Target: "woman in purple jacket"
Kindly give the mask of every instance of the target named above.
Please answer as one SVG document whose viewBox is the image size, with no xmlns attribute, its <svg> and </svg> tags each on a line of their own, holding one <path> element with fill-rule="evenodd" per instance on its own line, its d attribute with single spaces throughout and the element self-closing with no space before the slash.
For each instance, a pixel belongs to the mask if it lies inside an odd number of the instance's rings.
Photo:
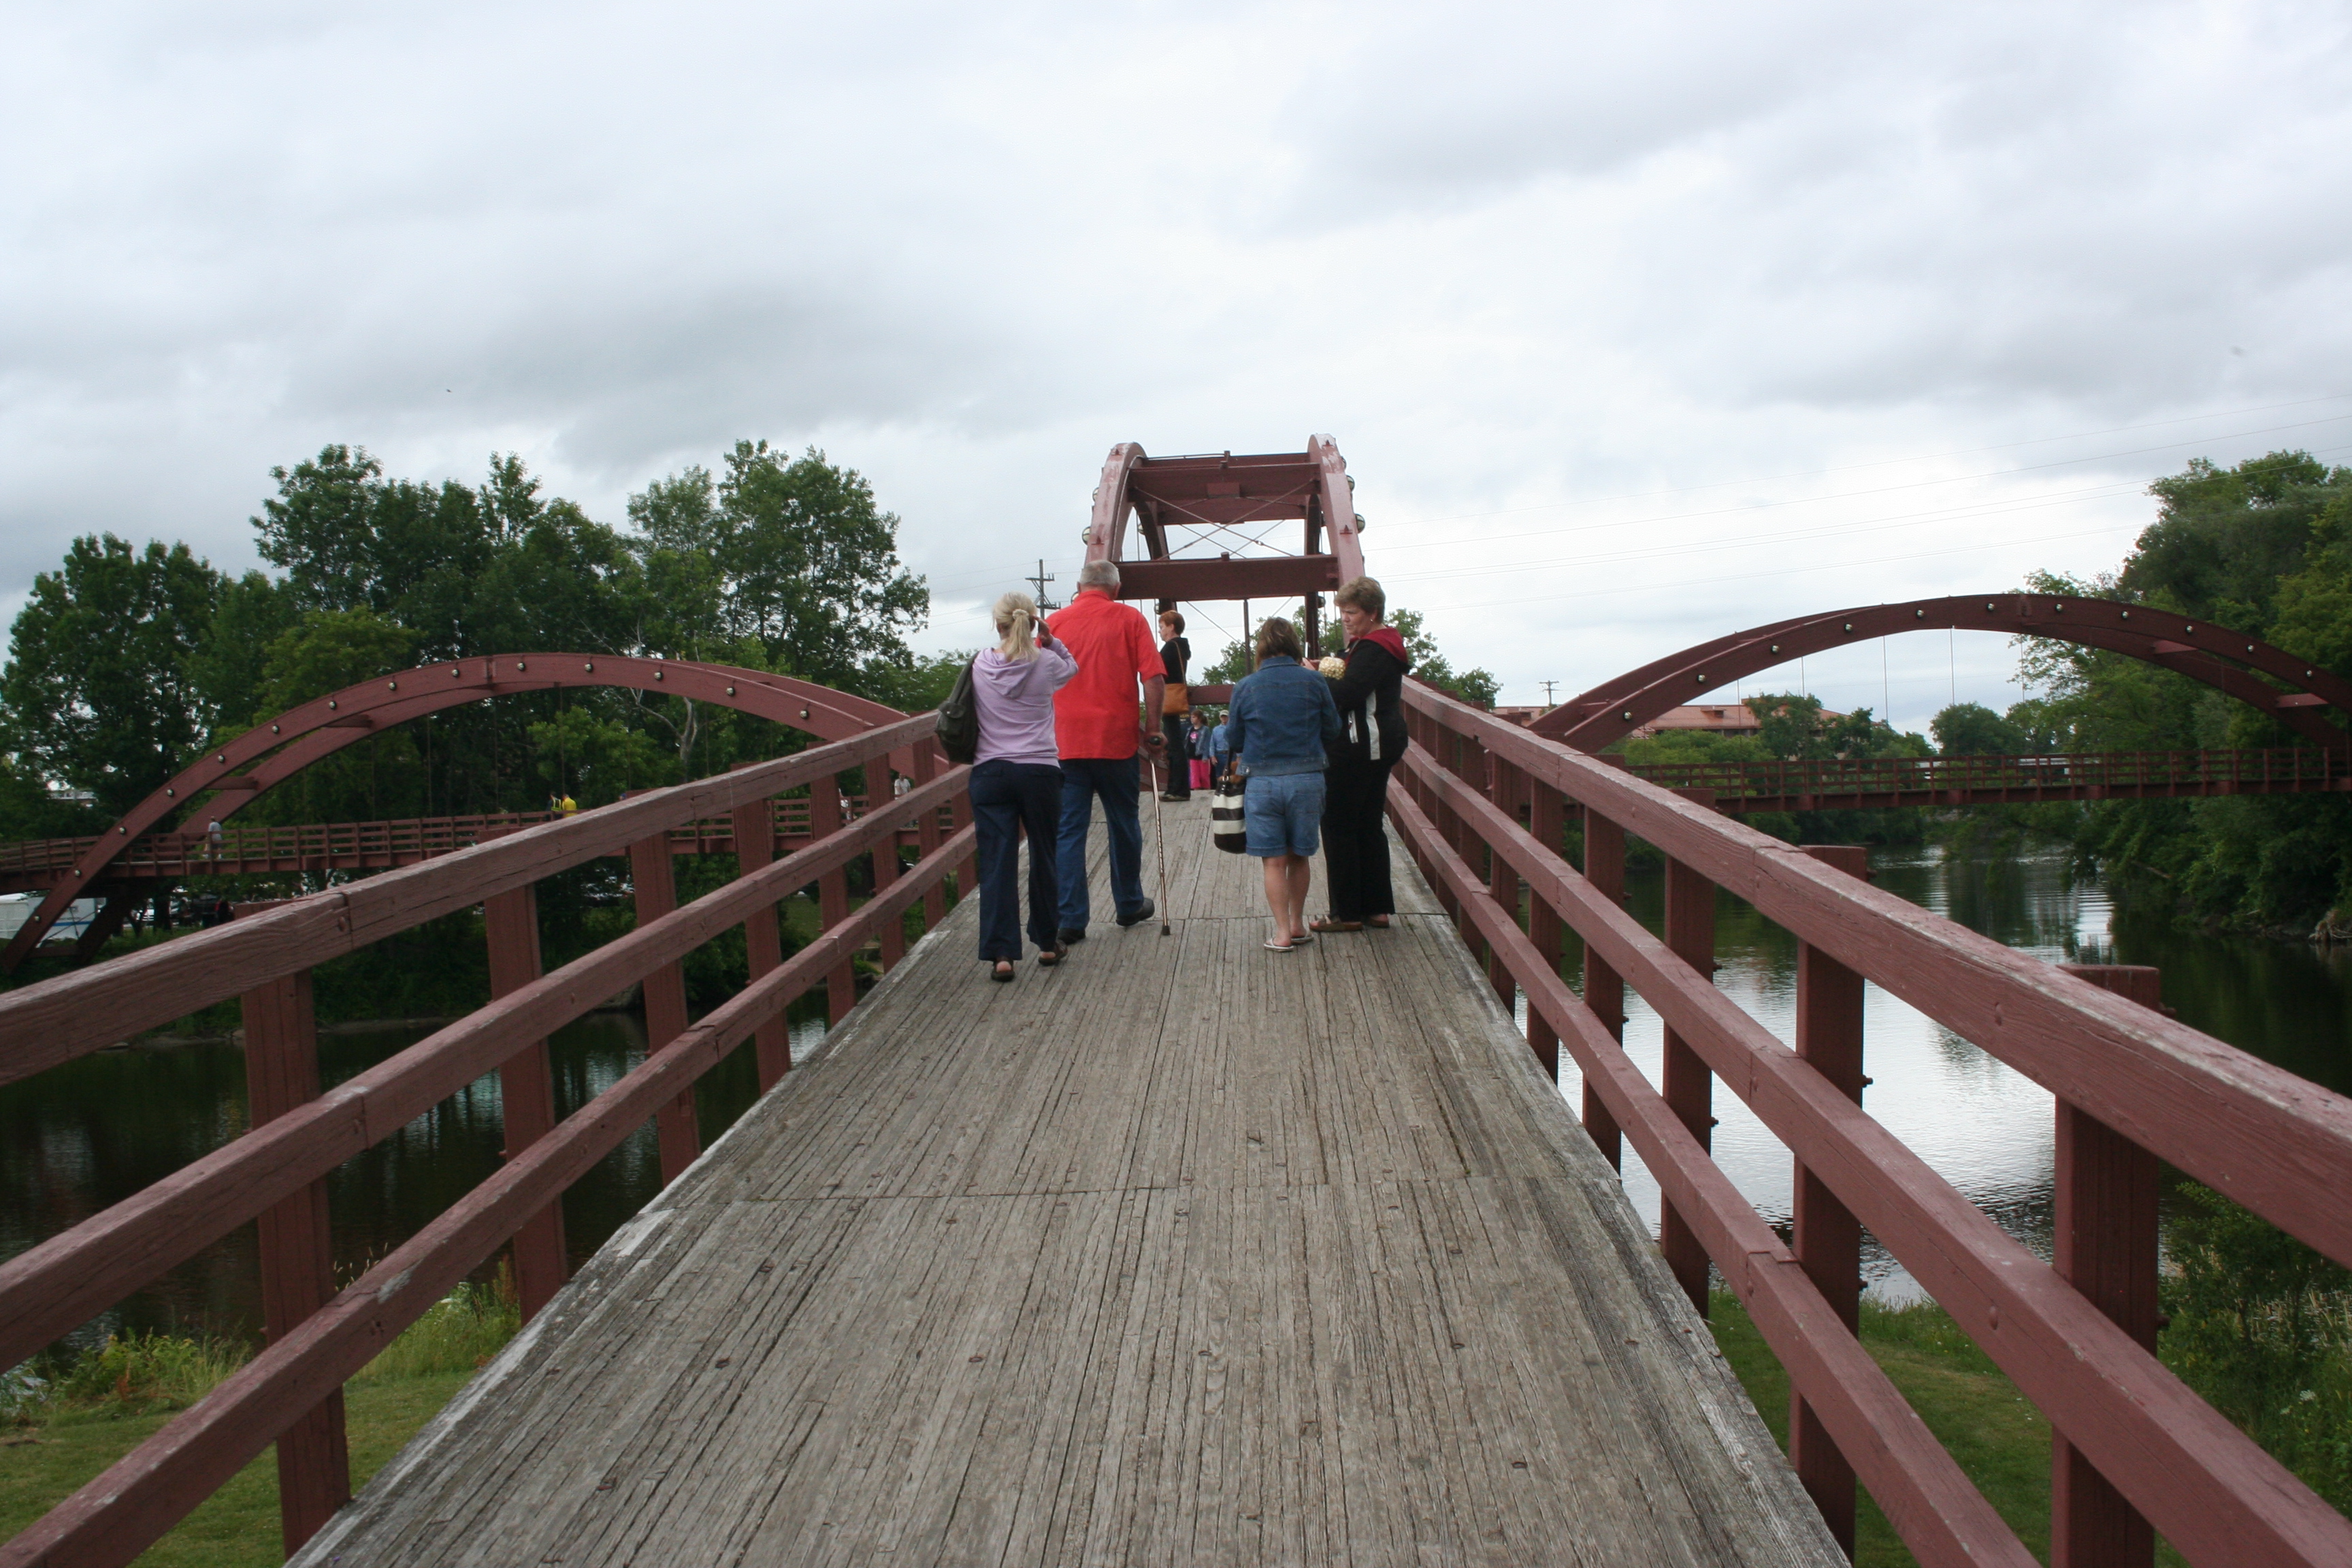
<svg viewBox="0 0 2352 1568">
<path fill-rule="evenodd" d="M 1061 809 L 1063 779 L 1055 741 L 1053 694 L 1078 672 L 1076 659 L 1045 627 L 1030 595 L 1013 591 L 997 600 L 993 616 L 1001 645 L 975 655 L 971 668 L 979 735 L 969 787 L 976 833 L 980 886 L 980 959 L 991 964 L 993 981 L 1012 982 L 1023 947 L 1017 871 L 1020 829 L 1025 823 L 1031 845 L 1027 935 L 1041 950 L 1039 964 L 1055 965 L 1067 951 L 1056 939 L 1058 900 L 1055 848 Z"/>
</svg>

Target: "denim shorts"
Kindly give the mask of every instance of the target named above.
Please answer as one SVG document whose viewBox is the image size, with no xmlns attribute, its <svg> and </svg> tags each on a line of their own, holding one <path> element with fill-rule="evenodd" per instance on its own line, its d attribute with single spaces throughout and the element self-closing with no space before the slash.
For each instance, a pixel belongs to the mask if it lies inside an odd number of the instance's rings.
<svg viewBox="0 0 2352 1568">
<path fill-rule="evenodd" d="M 1318 827 L 1326 795 L 1326 780 L 1320 771 L 1291 774 L 1250 776 L 1246 781 L 1244 813 L 1247 855 L 1268 858 L 1283 855 L 1314 856 L 1318 850 Z"/>
</svg>

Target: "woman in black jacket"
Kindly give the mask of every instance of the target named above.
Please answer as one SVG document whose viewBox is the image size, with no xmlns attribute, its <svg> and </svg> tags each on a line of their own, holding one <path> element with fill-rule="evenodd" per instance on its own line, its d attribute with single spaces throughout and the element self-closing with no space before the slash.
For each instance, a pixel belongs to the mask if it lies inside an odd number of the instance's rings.
<svg viewBox="0 0 2352 1568">
<path fill-rule="evenodd" d="M 1160 799 L 1177 803 L 1190 800 L 1191 783 L 1189 768 L 1185 766 L 1185 726 L 1189 707 L 1185 686 L 1190 653 L 1189 640 L 1184 637 L 1185 620 L 1181 613 L 1170 608 L 1158 616 L 1162 641 L 1160 652 L 1166 688 L 1161 727 L 1168 748 L 1164 754 L 1166 772 L 1165 787 Z"/>
<path fill-rule="evenodd" d="M 1331 913 L 1310 927 L 1316 931 L 1349 931 L 1388 926 L 1395 911 L 1388 841 L 1384 830 L 1385 796 L 1391 772 L 1408 742 L 1400 689 L 1411 661 L 1399 633 L 1383 623 L 1386 597 L 1379 582 L 1360 576 L 1341 586 L 1333 597 L 1348 638 L 1343 670 L 1333 677 L 1333 695 L 1340 715 L 1340 735 L 1328 748 L 1327 794 L 1321 823 Z"/>
</svg>

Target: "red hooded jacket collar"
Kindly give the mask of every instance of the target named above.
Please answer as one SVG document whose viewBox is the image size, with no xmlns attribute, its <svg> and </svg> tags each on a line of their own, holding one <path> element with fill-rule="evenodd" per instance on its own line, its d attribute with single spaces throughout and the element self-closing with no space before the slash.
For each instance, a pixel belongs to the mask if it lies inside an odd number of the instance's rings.
<svg viewBox="0 0 2352 1568">
<path fill-rule="evenodd" d="M 1394 627 L 1380 624 L 1365 633 L 1360 640 L 1370 641 L 1381 647 L 1409 669 L 1412 662 L 1401 635 Z"/>
</svg>

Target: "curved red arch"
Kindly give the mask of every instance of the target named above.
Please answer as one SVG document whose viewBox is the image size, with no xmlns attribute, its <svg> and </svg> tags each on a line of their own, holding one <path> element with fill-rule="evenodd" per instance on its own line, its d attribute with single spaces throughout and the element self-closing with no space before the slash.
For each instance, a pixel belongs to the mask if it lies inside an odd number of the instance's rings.
<svg viewBox="0 0 2352 1568">
<path fill-rule="evenodd" d="M 1852 608 L 1770 623 L 1699 644 L 1624 673 L 1545 713 L 1532 728 L 1581 750 L 1596 752 L 1677 706 L 1698 700 L 1722 685 L 1805 655 L 1899 633 L 1948 627 L 2042 637 L 2124 653 L 2200 681 L 2263 710 L 2323 748 L 2352 748 L 2352 735 L 2318 711 L 2329 708 L 2352 720 L 2352 683 L 2246 634 L 2140 605 L 2012 593 L 1945 597 Z M 2282 692 L 2255 676 L 2279 680 L 2291 689 Z"/>
<path fill-rule="evenodd" d="M 340 749 L 401 723 L 435 711 L 509 693 L 570 688 L 624 688 L 689 698 L 780 722 L 827 741 L 845 739 L 907 717 L 885 705 L 815 684 L 762 671 L 690 661 L 561 652 L 507 655 L 433 664 L 372 679 L 321 696 L 215 748 L 153 793 L 103 834 L 89 856 L 52 889 L 0 956 L 0 969 L 12 971 L 132 839 L 213 792 L 212 816 L 225 819 L 277 784 Z M 911 757 L 893 759 L 901 771 L 911 773 Z"/>
</svg>

